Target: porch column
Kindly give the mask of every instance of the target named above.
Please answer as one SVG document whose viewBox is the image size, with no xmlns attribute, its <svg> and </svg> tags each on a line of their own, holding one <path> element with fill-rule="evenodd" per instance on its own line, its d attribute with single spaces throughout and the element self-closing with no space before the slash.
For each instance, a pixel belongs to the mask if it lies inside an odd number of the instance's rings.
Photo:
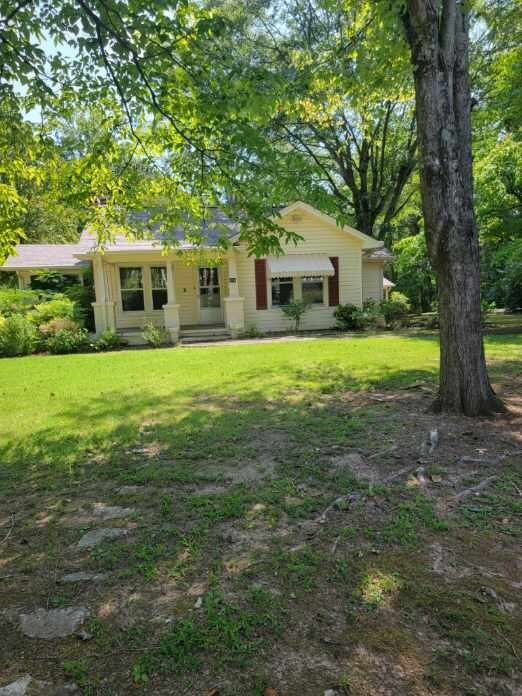
<svg viewBox="0 0 522 696">
<path fill-rule="evenodd" d="M 164 325 L 169 334 L 171 343 L 175 344 L 179 339 L 180 324 L 179 317 L 179 309 L 180 305 L 176 303 L 175 281 L 173 263 L 169 261 L 166 265 L 167 275 L 167 304 L 163 305 L 164 317 Z"/>
<path fill-rule="evenodd" d="M 238 279 L 237 274 L 237 265 L 235 252 L 232 252 L 228 257 L 228 278 L 229 296 L 224 299 L 224 310 L 226 327 L 229 328 L 234 336 L 244 330 L 245 326 L 244 307 L 244 298 L 239 295 Z"/>
<path fill-rule="evenodd" d="M 25 270 L 23 271 L 17 271 L 18 285 L 19 289 L 30 289 L 30 283 L 31 275 L 30 271 Z"/>
<path fill-rule="evenodd" d="M 115 302 L 110 300 L 108 281 L 102 257 L 97 253 L 93 258 L 93 275 L 96 301 L 92 303 L 94 313 L 96 334 L 98 335 L 107 329 L 115 330 L 116 326 L 115 313 Z"/>
</svg>

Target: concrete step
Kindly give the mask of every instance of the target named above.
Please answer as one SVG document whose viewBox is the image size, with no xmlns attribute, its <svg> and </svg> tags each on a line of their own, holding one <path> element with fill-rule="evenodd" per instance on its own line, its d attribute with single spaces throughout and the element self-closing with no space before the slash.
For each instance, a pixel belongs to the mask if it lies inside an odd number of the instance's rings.
<svg viewBox="0 0 522 696">
<path fill-rule="evenodd" d="M 180 343 L 184 345 L 196 344 L 201 343 L 211 343 L 223 341 L 228 340 L 232 338 L 230 332 L 223 332 L 219 334 L 202 334 L 197 336 L 191 335 L 190 336 L 180 335 Z"/>
<path fill-rule="evenodd" d="M 191 337 L 210 336 L 229 336 L 230 332 L 223 326 L 203 326 L 195 328 L 181 328 L 180 333 L 180 337 L 187 338 Z"/>
</svg>

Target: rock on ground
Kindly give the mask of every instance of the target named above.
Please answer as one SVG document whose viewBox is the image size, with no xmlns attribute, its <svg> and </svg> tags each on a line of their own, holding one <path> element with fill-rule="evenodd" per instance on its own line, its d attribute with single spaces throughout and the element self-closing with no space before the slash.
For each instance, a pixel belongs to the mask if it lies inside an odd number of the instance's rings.
<svg viewBox="0 0 522 696">
<path fill-rule="evenodd" d="M 19 614 L 20 626 L 23 633 L 28 637 L 46 639 L 64 638 L 74 633 L 88 616 L 90 612 L 84 607 L 73 607 L 48 610 L 41 608 L 29 614 Z"/>
<path fill-rule="evenodd" d="M 31 675 L 27 675 L 3 687 L 0 687 L 0 696 L 23 696 L 27 693 L 27 689 L 32 680 Z"/>
<path fill-rule="evenodd" d="M 101 528 L 92 530 L 84 534 L 77 544 L 77 549 L 82 550 L 92 548 L 96 546 L 106 539 L 115 539 L 124 536 L 128 533 L 128 529 L 110 528 Z"/>
</svg>

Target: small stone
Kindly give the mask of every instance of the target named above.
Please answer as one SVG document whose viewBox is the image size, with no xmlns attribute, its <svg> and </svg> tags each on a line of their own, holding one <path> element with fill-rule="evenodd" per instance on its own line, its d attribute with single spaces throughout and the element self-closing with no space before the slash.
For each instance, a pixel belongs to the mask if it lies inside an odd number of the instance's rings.
<svg viewBox="0 0 522 696">
<path fill-rule="evenodd" d="M 195 603 L 194 602 L 194 607 L 195 609 L 199 609 L 202 608 L 203 600 L 202 596 L 198 597 Z"/>
<path fill-rule="evenodd" d="M 125 485 L 116 489 L 116 492 L 121 495 L 125 495 L 134 494 L 142 492 L 144 493 L 148 490 L 146 487 L 137 485 Z"/>
<path fill-rule="evenodd" d="M 335 690 L 333 689 L 329 689 L 324 692 L 324 696 L 339 696 L 338 692 Z"/>
<path fill-rule="evenodd" d="M 86 582 L 98 582 L 102 581 L 107 577 L 106 574 L 92 573 L 84 572 L 78 571 L 80 572 L 75 572 L 64 575 L 59 581 L 63 583 Z"/>
<path fill-rule="evenodd" d="M 96 503 L 92 512 L 92 515 L 105 520 L 121 518 L 127 517 L 131 515 L 135 512 L 135 508 L 127 508 L 116 506 L 107 506 L 101 503 Z"/>
<path fill-rule="evenodd" d="M 31 683 L 32 679 L 31 675 L 27 675 L 3 687 L 0 687 L 0 696 L 24 696 L 26 693 L 30 683 Z"/>
<path fill-rule="evenodd" d="M 77 630 L 89 614 L 88 610 L 84 607 L 75 607 L 46 610 L 41 608 L 29 614 L 19 614 L 20 626 L 23 633 L 29 637 L 46 639 L 63 638 L 72 634 Z"/>
<path fill-rule="evenodd" d="M 92 640 L 94 636 L 93 634 L 86 631 L 80 631 L 75 634 L 78 639 L 83 641 L 87 641 Z"/>
<path fill-rule="evenodd" d="M 77 549 L 82 550 L 92 548 L 106 540 L 112 540 L 127 535 L 128 531 L 127 529 L 112 528 L 101 528 L 92 530 L 83 535 L 77 544 Z"/>
</svg>

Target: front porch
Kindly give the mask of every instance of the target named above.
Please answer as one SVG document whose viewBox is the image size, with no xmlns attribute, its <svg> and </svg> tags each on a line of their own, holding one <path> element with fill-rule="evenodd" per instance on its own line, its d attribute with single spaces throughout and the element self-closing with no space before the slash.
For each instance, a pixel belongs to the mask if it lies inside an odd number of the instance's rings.
<svg viewBox="0 0 522 696">
<path fill-rule="evenodd" d="M 199 259 L 190 263 L 180 254 L 162 255 L 160 251 L 146 254 L 95 254 L 92 259 L 96 300 L 93 304 L 97 335 L 106 329 L 116 330 L 134 345 L 143 342 L 141 334 L 145 326 L 151 323 L 166 329 L 173 344 L 183 337 L 188 340 L 212 340 L 212 335 L 227 338 L 235 336 L 245 328 L 244 301 L 238 285 L 235 251 L 231 251 L 219 258 Z"/>
</svg>

